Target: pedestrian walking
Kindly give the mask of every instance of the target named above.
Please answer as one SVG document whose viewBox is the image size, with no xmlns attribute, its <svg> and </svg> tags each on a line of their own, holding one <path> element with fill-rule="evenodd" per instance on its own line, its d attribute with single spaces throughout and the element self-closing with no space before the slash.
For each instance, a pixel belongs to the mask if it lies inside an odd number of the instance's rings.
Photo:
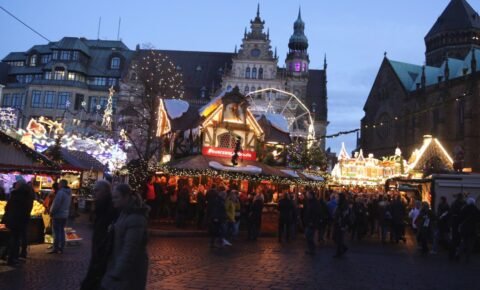
<svg viewBox="0 0 480 290">
<path fill-rule="evenodd" d="M 421 252 L 424 254 L 428 254 L 429 249 L 428 247 L 428 243 L 431 233 L 432 222 L 434 217 L 429 205 L 426 201 L 422 203 L 422 208 L 420 211 L 419 215 L 416 220 L 418 231 L 419 229 L 419 240 L 421 248 Z"/>
<path fill-rule="evenodd" d="M 59 183 L 59 189 L 55 196 L 55 198 L 53 201 L 50 212 L 52 219 L 54 238 L 53 249 L 47 253 L 53 254 L 58 253 L 63 253 L 65 245 L 65 228 L 68 216 L 69 216 L 69 211 L 72 198 L 71 193 L 67 180 L 62 179 Z"/>
<path fill-rule="evenodd" d="M 133 192 L 129 186 L 125 184 L 120 184 L 115 189 L 112 195 L 112 200 L 113 206 L 118 210 L 119 215 L 114 224 L 108 228 L 113 237 L 113 246 L 109 255 L 106 272 L 102 280 L 101 285 L 105 290 L 141 290 L 146 288 L 148 266 L 147 243 L 147 231 L 148 207 L 143 203 L 142 199 L 138 194 Z"/>
<path fill-rule="evenodd" d="M 460 230 L 461 218 L 461 212 L 464 206 L 465 206 L 465 202 L 463 194 L 459 193 L 456 197 L 455 201 L 452 203 L 449 214 L 451 222 L 451 237 L 449 253 L 449 258 L 454 259 L 457 255 L 457 249 L 459 248 L 461 240 Z"/>
<path fill-rule="evenodd" d="M 113 208 L 111 186 L 109 182 L 105 180 L 101 180 L 96 182 L 93 189 L 93 193 L 95 198 L 95 203 L 93 229 L 90 261 L 86 276 L 82 282 L 81 286 L 81 290 L 94 290 L 101 289 L 101 282 L 105 274 L 110 251 L 113 244 L 113 232 L 109 232 L 108 229 L 117 218 L 117 211 Z"/>
</svg>

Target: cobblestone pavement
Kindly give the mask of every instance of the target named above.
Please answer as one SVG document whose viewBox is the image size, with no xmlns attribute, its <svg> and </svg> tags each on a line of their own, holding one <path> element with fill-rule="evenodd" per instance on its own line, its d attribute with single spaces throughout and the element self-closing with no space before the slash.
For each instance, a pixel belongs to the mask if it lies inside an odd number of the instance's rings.
<svg viewBox="0 0 480 290">
<path fill-rule="evenodd" d="M 407 244 L 381 246 L 377 241 L 354 242 L 349 245 L 351 249 L 343 259 L 336 259 L 332 257 L 334 249 L 331 243 L 319 248 L 318 256 L 312 257 L 304 255 L 304 240 L 300 236 L 297 241 L 290 244 L 278 244 L 274 238 L 264 238 L 255 243 L 240 241 L 234 242 L 233 248 L 212 250 L 208 248 L 208 240 L 204 238 L 151 238 L 149 247 L 150 257 L 149 289 L 360 289 L 408 289 L 443 290 L 450 289 L 461 290 L 480 289 L 480 282 L 478 276 L 480 269 L 480 257 L 476 257 L 471 263 L 450 263 L 444 254 L 424 257 L 418 254 L 412 241 L 408 239 Z M 31 246 L 30 257 L 25 264 L 15 269 L 0 264 L 0 289 L 13 290 L 33 289 L 37 290 L 50 289 L 54 290 L 77 289 L 87 267 L 89 250 L 88 230 L 79 230 L 87 240 L 79 246 L 68 248 L 63 255 L 49 255 L 45 253 L 45 245 Z"/>
</svg>

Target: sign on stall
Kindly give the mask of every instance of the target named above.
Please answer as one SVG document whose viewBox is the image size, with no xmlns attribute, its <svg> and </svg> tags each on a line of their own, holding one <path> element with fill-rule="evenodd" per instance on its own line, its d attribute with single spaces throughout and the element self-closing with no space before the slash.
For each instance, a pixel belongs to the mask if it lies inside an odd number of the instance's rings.
<svg viewBox="0 0 480 290">
<path fill-rule="evenodd" d="M 202 155 L 215 157 L 230 158 L 232 157 L 234 153 L 234 149 L 230 148 L 224 148 L 210 147 L 204 146 L 202 150 Z M 238 152 L 239 158 L 244 160 L 255 161 L 256 159 L 256 152 L 254 151 L 243 150 L 243 151 Z"/>
</svg>

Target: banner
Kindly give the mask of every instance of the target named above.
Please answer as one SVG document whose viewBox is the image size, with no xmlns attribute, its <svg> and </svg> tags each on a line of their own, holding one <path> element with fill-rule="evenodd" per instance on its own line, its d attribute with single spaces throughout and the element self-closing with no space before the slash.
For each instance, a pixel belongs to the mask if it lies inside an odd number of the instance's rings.
<svg viewBox="0 0 480 290">
<path fill-rule="evenodd" d="M 205 147 L 203 147 L 202 150 L 202 155 L 215 157 L 230 158 L 232 157 L 234 153 L 234 149 L 230 148 Z M 254 151 L 243 150 L 239 152 L 238 151 L 239 159 L 241 160 L 245 160 L 256 161 L 256 152 Z"/>
</svg>

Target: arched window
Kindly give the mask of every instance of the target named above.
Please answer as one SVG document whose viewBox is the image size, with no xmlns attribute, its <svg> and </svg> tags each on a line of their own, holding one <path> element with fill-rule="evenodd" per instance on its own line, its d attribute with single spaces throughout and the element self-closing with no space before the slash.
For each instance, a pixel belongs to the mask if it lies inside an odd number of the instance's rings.
<svg viewBox="0 0 480 290">
<path fill-rule="evenodd" d="M 223 148 L 235 148 L 235 147 L 237 136 L 233 135 L 230 133 L 224 133 L 218 136 L 218 147 Z"/>
<path fill-rule="evenodd" d="M 120 62 L 121 62 L 119 57 L 114 57 L 111 59 L 111 63 L 110 68 L 113 69 L 120 69 Z"/>
<path fill-rule="evenodd" d="M 66 72 L 64 67 L 59 66 L 54 68 L 54 80 L 64 80 L 66 76 Z"/>
<path fill-rule="evenodd" d="M 229 85 L 227 87 L 227 92 L 228 92 L 232 91 L 232 87 L 233 86 Z"/>
<path fill-rule="evenodd" d="M 254 92 L 256 90 L 254 86 L 251 88 L 251 92 Z"/>
<path fill-rule="evenodd" d="M 254 68 L 252 70 L 252 78 L 255 79 L 257 78 L 257 70 L 258 69 Z"/>
<path fill-rule="evenodd" d="M 259 79 L 263 79 L 263 68 L 259 68 L 258 73 L 258 77 Z"/>
<path fill-rule="evenodd" d="M 249 92 L 249 86 L 246 86 L 244 90 L 245 94 L 248 94 Z"/>
<path fill-rule="evenodd" d="M 250 67 L 247 67 L 245 73 L 245 78 L 249 79 L 250 77 Z"/>
</svg>

